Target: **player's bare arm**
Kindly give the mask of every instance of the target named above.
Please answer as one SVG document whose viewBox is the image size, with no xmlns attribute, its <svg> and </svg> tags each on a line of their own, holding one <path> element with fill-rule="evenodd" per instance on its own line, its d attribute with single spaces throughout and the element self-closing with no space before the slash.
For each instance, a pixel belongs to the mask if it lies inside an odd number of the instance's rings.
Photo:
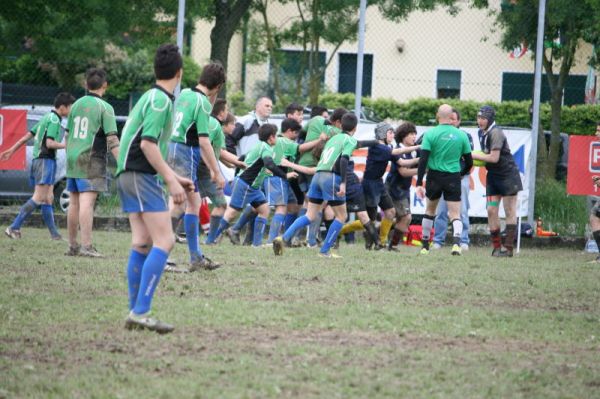
<svg viewBox="0 0 600 399">
<path fill-rule="evenodd" d="M 393 149 L 392 152 L 393 155 L 399 155 L 412 152 L 413 151 L 419 150 L 421 147 L 420 145 L 414 145 L 416 146 L 405 147 L 401 147 Z"/>
<path fill-rule="evenodd" d="M 307 167 L 293 163 L 284 158 L 284 159 L 281 160 L 281 166 L 291 168 L 298 172 L 310 175 L 314 175 L 316 172 L 316 167 Z"/>
<path fill-rule="evenodd" d="M 1 161 L 5 161 L 9 159 L 17 149 L 18 149 L 29 140 L 34 137 L 32 133 L 31 132 L 27 132 L 26 134 L 8 149 L 0 153 L 0 159 Z"/>
<path fill-rule="evenodd" d="M 306 142 L 300 145 L 299 144 L 298 151 L 299 153 L 303 153 L 311 150 L 315 147 L 320 143 L 325 142 L 327 141 L 329 137 L 324 133 L 321 133 L 321 134 L 317 140 L 309 141 L 311 142 Z"/>
<path fill-rule="evenodd" d="M 233 167 L 236 167 L 242 169 L 246 169 L 247 165 L 242 161 L 238 159 L 235 155 L 223 149 L 220 153 L 220 159 L 221 161 L 230 165 Z"/>
<path fill-rule="evenodd" d="M 66 145 L 65 143 L 58 142 L 50 138 L 47 138 L 46 141 L 46 147 L 49 149 L 63 149 L 67 146 Z"/>
<path fill-rule="evenodd" d="M 107 147 L 109 152 L 111 152 L 115 159 L 118 159 L 119 149 L 119 145 L 120 143 L 118 137 L 114 134 L 107 136 Z"/>
</svg>

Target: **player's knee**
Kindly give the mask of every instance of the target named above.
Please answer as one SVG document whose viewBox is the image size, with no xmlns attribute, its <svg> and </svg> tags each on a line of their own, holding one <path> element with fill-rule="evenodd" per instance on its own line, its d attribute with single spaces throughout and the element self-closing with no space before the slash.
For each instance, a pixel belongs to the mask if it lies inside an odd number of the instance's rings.
<svg viewBox="0 0 600 399">
<path fill-rule="evenodd" d="M 149 243 L 141 242 L 133 242 L 131 246 L 132 250 L 133 250 L 142 254 L 147 254 L 150 250 L 150 245 Z"/>
</svg>

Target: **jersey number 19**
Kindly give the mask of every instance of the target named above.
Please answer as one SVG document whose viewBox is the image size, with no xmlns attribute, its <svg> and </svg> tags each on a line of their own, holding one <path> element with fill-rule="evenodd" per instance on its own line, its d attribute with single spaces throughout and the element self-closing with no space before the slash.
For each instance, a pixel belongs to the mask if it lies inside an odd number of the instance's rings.
<svg viewBox="0 0 600 399">
<path fill-rule="evenodd" d="M 89 121 L 87 117 L 82 117 L 78 116 L 74 118 L 74 128 L 73 137 L 75 138 L 84 139 L 87 137 Z"/>
</svg>

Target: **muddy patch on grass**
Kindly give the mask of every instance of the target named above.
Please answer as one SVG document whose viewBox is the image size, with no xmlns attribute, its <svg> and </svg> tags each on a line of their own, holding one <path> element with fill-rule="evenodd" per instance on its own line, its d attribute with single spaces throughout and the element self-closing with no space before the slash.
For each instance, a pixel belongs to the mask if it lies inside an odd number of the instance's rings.
<svg viewBox="0 0 600 399">
<path fill-rule="evenodd" d="M 60 365 L 70 368 L 81 366 L 91 362 L 112 363 L 114 358 L 156 360 L 167 358 L 174 359 L 184 357 L 208 357 L 218 354 L 259 353 L 263 356 L 274 356 L 298 348 L 313 348 L 326 351 L 363 351 L 376 350 L 383 354 L 405 354 L 417 352 L 443 352 L 495 354 L 518 353 L 527 354 L 527 358 L 542 359 L 547 356 L 564 355 L 584 358 L 593 353 L 600 353 L 598 345 L 573 346 L 568 343 L 561 345 L 557 343 L 491 338 L 474 336 L 462 337 L 451 337 L 412 333 L 388 333 L 357 331 L 319 330 L 289 330 L 262 328 L 210 328 L 181 327 L 169 336 L 159 336 L 153 333 L 125 331 L 120 325 L 92 334 L 88 331 L 70 331 L 68 339 L 58 334 L 40 334 L 33 337 L 12 338 L 0 337 L 0 357 L 9 363 L 13 361 Z"/>
</svg>

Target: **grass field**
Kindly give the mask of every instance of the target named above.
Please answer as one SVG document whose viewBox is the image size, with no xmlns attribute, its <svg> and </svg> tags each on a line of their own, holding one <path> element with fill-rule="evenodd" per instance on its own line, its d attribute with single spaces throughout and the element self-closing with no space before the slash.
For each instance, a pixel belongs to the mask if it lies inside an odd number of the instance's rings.
<svg viewBox="0 0 600 399">
<path fill-rule="evenodd" d="M 515 259 L 491 259 L 488 248 L 471 250 L 462 257 L 450 257 L 448 249 L 418 258 L 415 248 L 404 248 L 401 254 L 365 252 L 359 245 L 341 247 L 342 260 L 319 259 L 313 249 L 288 250 L 283 258 L 275 258 L 269 249 L 223 246 L 205 249 L 209 256 L 227 264 L 217 271 L 163 276 L 154 302 L 153 315 L 177 326 L 172 335 L 125 331 L 123 325 L 126 312 L 125 262 L 128 251 L 129 234 L 114 232 L 95 232 L 97 248 L 109 257 L 103 260 L 63 257 L 66 244 L 49 241 L 45 230 L 26 228 L 20 241 L 0 239 L 0 397 L 231 398 L 310 397 L 445 397 L 542 397 L 581 398 L 600 397 L 600 266 L 586 263 L 593 257 L 571 250 L 526 250 Z M 184 261 L 187 247 L 178 245 L 173 257 Z"/>
</svg>

